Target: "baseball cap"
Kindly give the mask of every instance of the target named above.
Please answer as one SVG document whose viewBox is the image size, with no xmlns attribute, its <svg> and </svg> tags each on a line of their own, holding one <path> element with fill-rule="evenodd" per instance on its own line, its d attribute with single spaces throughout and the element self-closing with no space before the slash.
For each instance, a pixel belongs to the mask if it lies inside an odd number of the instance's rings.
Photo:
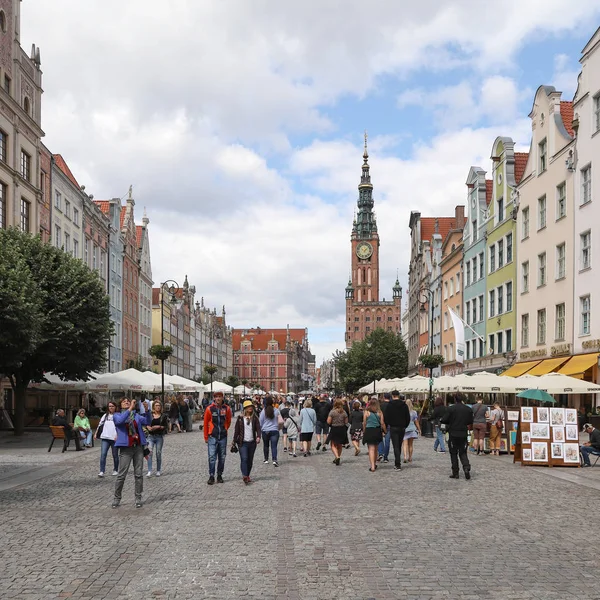
<svg viewBox="0 0 600 600">
<path fill-rule="evenodd" d="M 589 423 L 585 423 L 583 426 L 583 431 L 587 430 L 589 428 L 593 428 L 593 425 Z"/>
</svg>

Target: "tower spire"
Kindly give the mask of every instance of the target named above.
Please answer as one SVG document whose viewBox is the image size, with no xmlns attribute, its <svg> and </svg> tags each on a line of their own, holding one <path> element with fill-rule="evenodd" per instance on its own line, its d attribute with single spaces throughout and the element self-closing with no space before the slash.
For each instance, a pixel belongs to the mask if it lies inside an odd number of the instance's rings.
<svg viewBox="0 0 600 600">
<path fill-rule="evenodd" d="M 361 177 L 359 185 L 358 213 L 355 220 L 355 226 L 353 223 L 353 233 L 357 234 L 359 238 L 368 239 L 372 237 L 377 231 L 377 227 L 375 217 L 373 213 L 373 199 L 372 195 L 373 187 L 370 176 L 370 167 L 368 161 L 369 156 L 367 147 L 368 137 L 366 129 L 364 135 L 364 144 L 363 161 Z"/>
</svg>

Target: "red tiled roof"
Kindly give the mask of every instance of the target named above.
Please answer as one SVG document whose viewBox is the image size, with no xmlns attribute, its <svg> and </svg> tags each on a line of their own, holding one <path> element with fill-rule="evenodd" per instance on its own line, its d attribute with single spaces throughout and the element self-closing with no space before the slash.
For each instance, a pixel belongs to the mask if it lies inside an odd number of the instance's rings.
<svg viewBox="0 0 600 600">
<path fill-rule="evenodd" d="M 515 180 L 517 184 L 519 184 L 523 176 L 527 163 L 529 153 L 525 152 L 514 152 L 515 160 Z"/>
<path fill-rule="evenodd" d="M 487 179 L 486 180 L 486 205 L 490 205 L 493 195 L 493 180 Z"/>
<path fill-rule="evenodd" d="M 560 101 L 560 112 L 564 126 L 567 131 L 572 138 L 574 136 L 574 132 L 572 126 L 574 116 L 573 101 Z"/>
<path fill-rule="evenodd" d="M 54 154 L 52 155 L 57 166 L 67 177 L 73 184 L 76 188 L 80 189 L 80 186 L 61 154 Z"/>
<path fill-rule="evenodd" d="M 109 216 L 110 212 L 110 202 L 108 201 L 100 201 L 94 200 L 93 202 L 96 204 L 105 215 Z"/>
<path fill-rule="evenodd" d="M 284 350 L 286 346 L 287 334 L 287 329 L 259 329 L 251 329 L 247 330 L 247 334 L 242 337 L 242 329 L 233 329 L 233 351 L 240 350 L 242 338 L 243 339 L 252 341 L 252 350 L 262 351 L 267 350 L 268 343 L 271 339 L 275 339 L 279 344 L 279 349 Z M 305 329 L 290 329 L 289 331 L 291 340 L 302 344 L 306 334 Z"/>
<path fill-rule="evenodd" d="M 455 217 L 423 217 L 420 219 L 421 223 L 421 241 L 431 241 L 433 233 L 436 233 L 436 220 L 438 224 L 438 233 L 440 234 L 443 242 L 446 238 L 449 232 L 453 229 L 464 226 L 464 222 L 458 226 Z"/>
<path fill-rule="evenodd" d="M 120 218 L 120 226 L 121 230 L 123 228 L 126 212 L 126 207 L 122 207 L 121 209 Z"/>
<path fill-rule="evenodd" d="M 143 233 L 143 227 L 141 226 L 136 226 L 136 247 L 140 249 L 141 249 Z"/>
</svg>

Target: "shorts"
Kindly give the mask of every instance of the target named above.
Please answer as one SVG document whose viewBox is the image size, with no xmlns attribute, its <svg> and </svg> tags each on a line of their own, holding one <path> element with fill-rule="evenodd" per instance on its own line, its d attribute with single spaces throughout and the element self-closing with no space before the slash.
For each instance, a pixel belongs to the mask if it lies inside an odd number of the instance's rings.
<svg viewBox="0 0 600 600">
<path fill-rule="evenodd" d="M 323 434 L 327 435 L 329 432 L 329 425 L 325 422 L 323 422 L 317 421 L 315 429 L 315 433 L 318 434 Z"/>
<path fill-rule="evenodd" d="M 288 438 L 288 442 L 296 442 L 298 438 L 297 439 L 297 434 L 293 434 L 295 435 L 289 435 Z"/>
<path fill-rule="evenodd" d="M 482 440 L 485 439 L 485 435 L 487 430 L 487 424 L 485 423 L 475 423 L 473 426 L 474 439 L 478 440 Z"/>
<path fill-rule="evenodd" d="M 282 434 L 287 434 L 287 429 L 288 428 L 284 427 L 282 429 Z"/>
<path fill-rule="evenodd" d="M 300 440 L 304 442 L 308 442 L 312 441 L 313 433 L 311 432 L 307 433 L 301 433 L 300 436 Z"/>
</svg>

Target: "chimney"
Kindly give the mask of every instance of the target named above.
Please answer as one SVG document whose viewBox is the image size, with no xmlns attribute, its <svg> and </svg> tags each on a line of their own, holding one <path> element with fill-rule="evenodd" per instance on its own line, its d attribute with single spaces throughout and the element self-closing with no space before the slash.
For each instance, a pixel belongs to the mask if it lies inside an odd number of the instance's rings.
<svg viewBox="0 0 600 600">
<path fill-rule="evenodd" d="M 465 221 L 465 206 L 463 205 L 457 205 L 455 208 L 455 213 L 456 227 L 461 229 L 464 225 Z"/>
</svg>

